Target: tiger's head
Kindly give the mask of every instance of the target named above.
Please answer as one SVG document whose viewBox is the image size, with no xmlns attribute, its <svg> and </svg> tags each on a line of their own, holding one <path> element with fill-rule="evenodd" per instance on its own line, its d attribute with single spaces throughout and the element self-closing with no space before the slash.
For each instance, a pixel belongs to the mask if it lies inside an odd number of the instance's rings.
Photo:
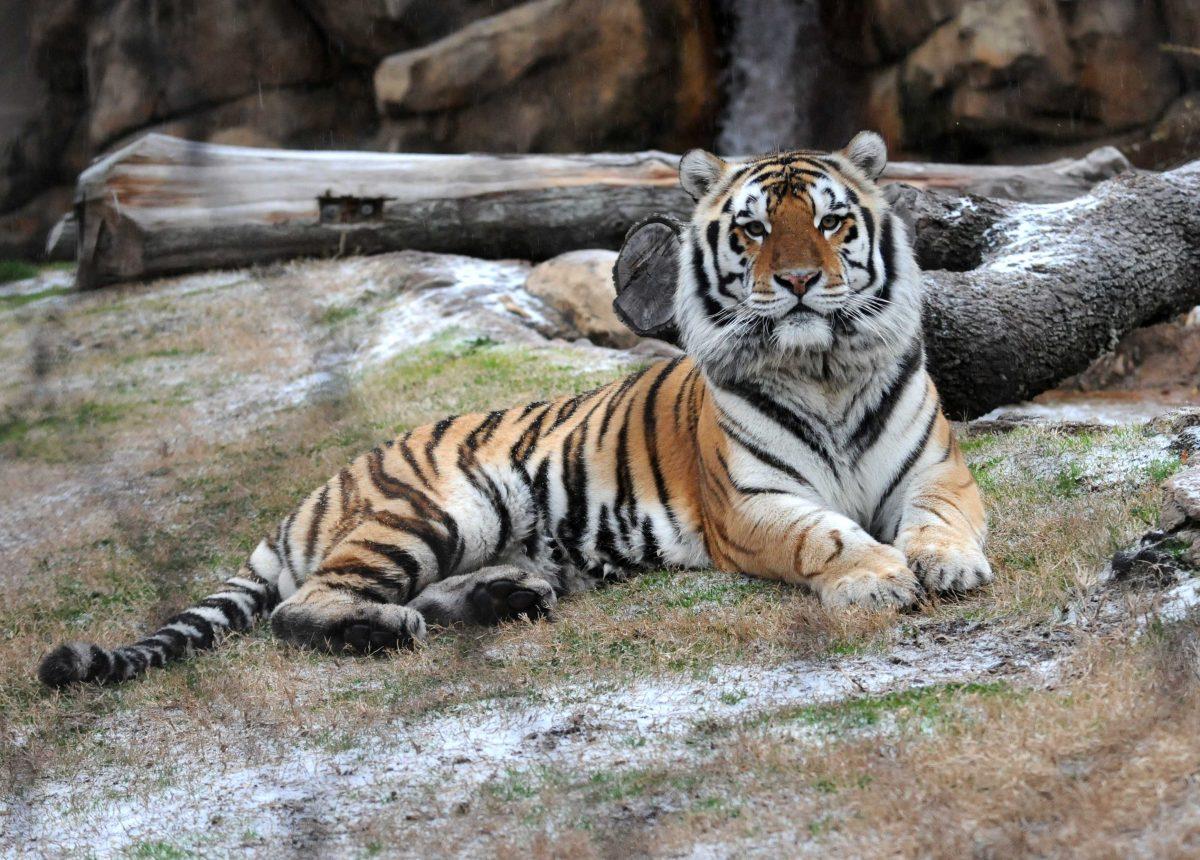
<svg viewBox="0 0 1200 860">
<path fill-rule="evenodd" d="M 919 281 L 903 225 L 891 215 L 875 181 L 886 164 L 886 147 L 878 134 L 863 131 L 838 152 L 794 151 L 731 163 L 703 150 L 691 150 L 680 160 L 681 185 L 698 203 L 682 242 L 675 315 L 686 350 L 711 372 L 722 375 L 756 372 L 766 365 L 822 368 L 824 374 L 890 348 L 903 350 L 915 335 L 919 314 Z"/>
</svg>

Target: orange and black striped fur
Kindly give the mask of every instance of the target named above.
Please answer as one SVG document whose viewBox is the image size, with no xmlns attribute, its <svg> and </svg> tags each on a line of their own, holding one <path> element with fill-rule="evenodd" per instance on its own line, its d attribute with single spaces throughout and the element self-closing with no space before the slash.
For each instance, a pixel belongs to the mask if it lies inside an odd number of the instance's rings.
<svg viewBox="0 0 1200 860">
<path fill-rule="evenodd" d="M 559 597 L 624 572 L 657 566 L 714 567 L 810 586 L 827 605 L 908 605 L 922 585 L 932 590 L 965 590 L 989 581 L 992 573 L 982 551 L 984 519 L 981 502 L 925 368 L 920 326 L 920 281 L 903 225 L 890 214 L 874 183 L 887 157 L 880 137 L 862 132 L 840 153 L 792 152 L 732 164 L 697 150 L 681 161 L 681 182 L 698 203 L 681 248 L 675 310 L 688 358 L 659 363 L 594 392 L 500 411 L 451 417 L 405 434 L 361 456 L 310 495 L 256 550 L 223 590 L 175 616 L 151 637 L 113 651 L 77 642 L 47 654 L 39 673 L 47 685 L 127 679 L 214 643 L 269 612 L 277 636 L 302 646 L 363 653 L 408 646 L 426 636 L 427 624 L 485 623 L 549 614 Z"/>
</svg>

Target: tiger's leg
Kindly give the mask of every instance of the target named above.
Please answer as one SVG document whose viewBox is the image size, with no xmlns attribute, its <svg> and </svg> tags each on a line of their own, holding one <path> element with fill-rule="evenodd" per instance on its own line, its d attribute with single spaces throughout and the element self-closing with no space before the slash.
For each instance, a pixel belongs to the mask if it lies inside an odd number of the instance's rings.
<svg viewBox="0 0 1200 860">
<path fill-rule="evenodd" d="M 743 501 L 714 527 L 709 549 L 718 565 L 766 578 L 810 586 L 826 606 L 906 607 L 917 601 L 918 583 L 901 552 L 876 540 L 854 521 L 815 502 L 791 495 L 758 494 Z"/>
<path fill-rule="evenodd" d="M 338 542 L 297 591 L 277 607 L 271 617 L 272 629 L 280 638 L 305 647 L 338 652 L 369 653 L 406 647 L 426 638 L 426 625 L 419 611 L 404 605 L 424 586 L 440 577 L 439 563 L 424 540 L 371 519 L 365 521 Z"/>
<path fill-rule="evenodd" d="M 515 565 L 497 565 L 450 577 L 428 586 L 409 602 L 408 607 L 418 611 L 428 622 L 444 626 L 463 624 L 490 625 L 522 617 L 534 619 L 550 615 L 557 602 L 556 586 L 557 578 L 524 569 Z"/>
<path fill-rule="evenodd" d="M 905 498 L 894 545 L 904 554 L 910 567 L 930 591 L 966 591 L 990 582 L 994 576 L 983 550 L 986 534 L 985 516 L 978 488 L 966 465 L 948 424 L 943 419 L 947 457 L 914 476 Z"/>
</svg>

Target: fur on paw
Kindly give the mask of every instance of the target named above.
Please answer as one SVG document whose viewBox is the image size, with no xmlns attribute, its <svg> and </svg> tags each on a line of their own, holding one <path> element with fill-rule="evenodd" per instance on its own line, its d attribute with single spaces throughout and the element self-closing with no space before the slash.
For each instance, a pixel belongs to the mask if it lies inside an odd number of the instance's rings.
<svg viewBox="0 0 1200 860">
<path fill-rule="evenodd" d="M 550 615 L 558 600 L 551 585 L 544 577 L 513 567 L 502 567 L 482 577 L 473 586 L 468 599 L 476 624 L 490 625 L 523 617 L 532 620 Z"/>
<path fill-rule="evenodd" d="M 904 551 L 910 567 L 930 592 L 966 592 L 991 582 L 994 578 L 990 564 L 979 546 L 973 542 L 954 541 L 933 539 L 927 540 L 915 539 L 907 543 Z"/>
<path fill-rule="evenodd" d="M 426 627 L 424 619 L 419 612 L 404 606 L 371 606 L 368 611 L 358 612 L 332 626 L 325 637 L 329 651 L 333 653 L 347 653 L 360 655 L 377 654 L 410 648 L 426 637 Z"/>
<path fill-rule="evenodd" d="M 863 552 L 845 572 L 825 574 L 819 587 L 819 594 L 823 605 L 830 607 L 860 606 L 870 608 L 905 608 L 917 602 L 919 590 L 917 578 L 909 568 L 903 555 L 892 547 L 880 545 Z"/>
</svg>

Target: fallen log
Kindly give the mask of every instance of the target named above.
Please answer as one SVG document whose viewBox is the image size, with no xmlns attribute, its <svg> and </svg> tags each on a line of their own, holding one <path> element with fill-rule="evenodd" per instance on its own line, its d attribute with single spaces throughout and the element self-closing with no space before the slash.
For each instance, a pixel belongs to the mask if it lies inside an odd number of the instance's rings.
<svg viewBox="0 0 1200 860">
<path fill-rule="evenodd" d="M 76 196 L 78 283 L 81 288 L 209 268 L 262 264 L 297 257 L 371 253 L 407 249 L 538 260 L 579 248 L 618 248 L 629 225 L 656 211 L 685 218 L 693 204 L 677 183 L 677 156 L 659 152 L 582 155 L 407 155 L 343 152 L 302 152 L 200 144 L 152 133 L 97 162 L 80 175 Z M 1056 199 L 1082 194 L 1099 179 L 1129 166 L 1118 154 L 1100 151 L 1083 160 L 1024 167 L 892 163 L 884 175 L 925 186 Z"/>
<path fill-rule="evenodd" d="M 617 247 L 629 224 L 656 208 L 683 213 L 691 202 L 677 184 L 677 157 L 662 153 L 518 156 L 488 155 L 398 155 L 350 152 L 302 152 L 200 144 L 152 133 L 106 158 L 81 173 L 77 189 L 79 287 L 86 289 L 108 283 L 209 268 L 245 266 L 298 257 L 372 253 L 412 249 L 496 258 L 542 259 L 582 247 Z"/>
<path fill-rule="evenodd" d="M 898 187 L 886 191 L 897 214 L 911 225 L 926 286 L 924 321 L 930 368 L 949 416 L 972 418 L 1001 405 L 1028 399 L 1080 370 L 1131 330 L 1177 315 L 1200 303 L 1200 160 L 1165 174 L 1126 173 L 1099 185 L 1083 198 L 1052 204 L 1030 204 Z M 668 339 L 677 246 L 673 231 L 658 218 L 631 232 L 614 269 L 617 292 L 614 309 L 633 330 Z"/>
</svg>

